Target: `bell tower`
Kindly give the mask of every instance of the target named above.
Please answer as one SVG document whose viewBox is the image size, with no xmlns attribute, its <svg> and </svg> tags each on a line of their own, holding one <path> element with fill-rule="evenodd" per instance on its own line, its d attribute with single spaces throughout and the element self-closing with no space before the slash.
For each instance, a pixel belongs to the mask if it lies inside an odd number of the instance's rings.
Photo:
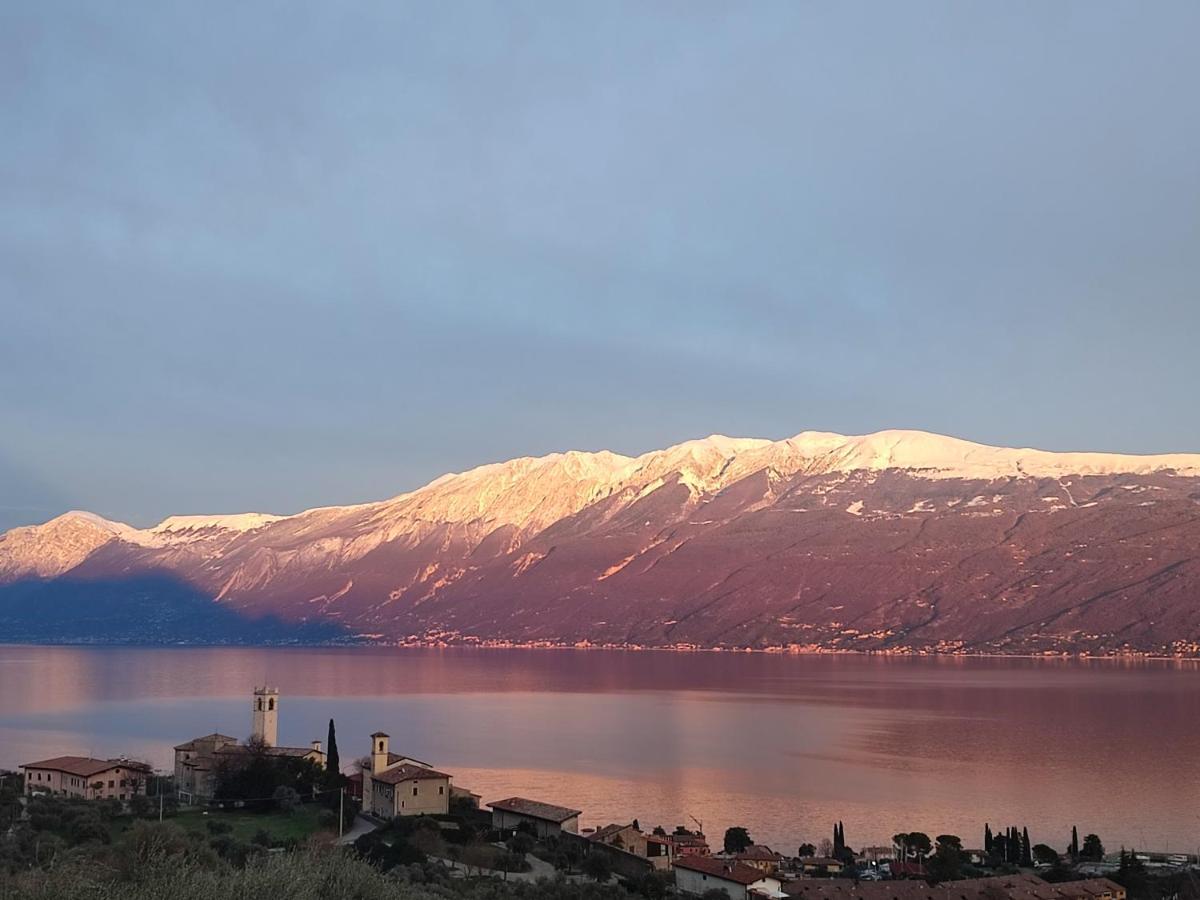
<svg viewBox="0 0 1200 900">
<path fill-rule="evenodd" d="M 260 739 L 268 746 L 276 746 L 278 729 L 278 714 L 279 694 L 278 689 L 266 686 L 254 689 L 253 702 L 252 737 Z"/>
<path fill-rule="evenodd" d="M 371 735 L 372 744 L 371 765 L 371 772 L 376 775 L 381 774 L 387 769 L 389 756 L 389 734 L 377 732 Z"/>
</svg>

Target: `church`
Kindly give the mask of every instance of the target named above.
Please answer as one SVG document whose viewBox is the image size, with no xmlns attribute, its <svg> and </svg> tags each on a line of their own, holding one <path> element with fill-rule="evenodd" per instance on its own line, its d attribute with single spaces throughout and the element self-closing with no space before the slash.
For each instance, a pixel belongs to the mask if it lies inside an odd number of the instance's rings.
<svg viewBox="0 0 1200 900">
<path fill-rule="evenodd" d="M 214 796 L 216 770 L 224 758 L 249 752 L 248 747 L 236 738 L 218 733 L 214 733 L 193 739 L 174 748 L 176 793 L 179 801 L 192 804 L 208 802 Z M 312 741 L 309 747 L 277 747 L 279 706 L 280 696 L 277 688 L 265 686 L 254 690 L 252 701 L 252 718 L 251 741 L 261 742 L 269 755 L 308 759 L 323 767 L 327 762 L 319 740 Z"/>
<path fill-rule="evenodd" d="M 388 734 L 381 732 L 371 734 L 372 750 L 369 759 L 362 767 L 363 810 L 378 817 L 387 819 L 403 816 L 430 814 L 448 814 L 453 789 L 451 775 L 433 769 L 428 763 L 390 752 Z M 470 797 L 469 792 L 460 792 Z"/>
</svg>

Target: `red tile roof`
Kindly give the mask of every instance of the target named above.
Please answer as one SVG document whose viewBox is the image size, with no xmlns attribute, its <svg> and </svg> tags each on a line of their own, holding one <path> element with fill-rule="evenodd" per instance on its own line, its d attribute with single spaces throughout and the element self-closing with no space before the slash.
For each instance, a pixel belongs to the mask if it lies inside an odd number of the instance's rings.
<svg viewBox="0 0 1200 900">
<path fill-rule="evenodd" d="M 555 823 L 561 823 L 569 819 L 580 815 L 581 811 L 523 798 L 516 797 L 486 804 L 493 809 L 522 815 Z"/>
<path fill-rule="evenodd" d="M 118 768 L 123 768 L 133 771 L 150 772 L 150 766 L 133 760 L 117 759 L 104 760 L 87 757 L 63 756 L 40 761 L 23 764 L 23 769 L 36 769 L 56 771 L 79 777 L 89 777 Z"/>
<path fill-rule="evenodd" d="M 394 785 L 406 781 L 436 779 L 451 779 L 451 775 L 432 769 L 409 764 L 403 764 L 378 775 L 372 775 L 373 780 Z"/>
<path fill-rule="evenodd" d="M 703 874 L 744 885 L 752 884 L 765 878 L 764 873 L 760 870 L 736 861 L 718 859 L 713 857 L 687 856 L 676 859 L 674 867 L 693 870 Z"/>
</svg>

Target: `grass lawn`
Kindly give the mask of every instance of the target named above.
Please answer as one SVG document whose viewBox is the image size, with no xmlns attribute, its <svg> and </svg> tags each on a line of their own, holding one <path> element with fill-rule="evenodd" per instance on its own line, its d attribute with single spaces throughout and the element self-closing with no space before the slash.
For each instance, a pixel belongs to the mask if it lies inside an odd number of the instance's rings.
<svg viewBox="0 0 1200 900">
<path fill-rule="evenodd" d="M 170 820 L 189 830 L 208 836 L 207 822 L 218 821 L 228 823 L 231 827 L 230 836 L 240 841 L 249 842 L 258 831 L 264 830 L 270 834 L 274 843 L 281 843 L 292 839 L 301 840 L 322 829 L 318 824 L 318 817 L 323 808 L 313 803 L 296 808 L 292 813 L 272 812 L 223 811 L 182 811 Z"/>
</svg>

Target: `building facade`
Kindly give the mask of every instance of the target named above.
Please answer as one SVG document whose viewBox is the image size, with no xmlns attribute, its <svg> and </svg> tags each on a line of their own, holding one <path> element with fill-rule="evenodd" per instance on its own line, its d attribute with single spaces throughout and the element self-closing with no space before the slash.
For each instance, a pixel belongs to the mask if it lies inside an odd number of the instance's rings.
<svg viewBox="0 0 1200 900">
<path fill-rule="evenodd" d="M 24 776 L 26 795 L 32 795 L 41 793 L 87 799 L 108 799 L 127 800 L 137 794 L 144 794 L 152 771 L 149 765 L 125 759 L 104 760 L 87 757 L 64 756 L 21 765 Z"/>
<path fill-rule="evenodd" d="M 382 732 L 375 732 L 371 737 L 370 763 L 362 770 L 362 798 L 364 810 L 379 818 L 389 819 L 403 816 L 426 815 L 446 815 L 449 811 L 452 789 L 452 776 L 434 769 L 429 764 L 413 758 L 390 753 L 390 736 Z"/>
</svg>

